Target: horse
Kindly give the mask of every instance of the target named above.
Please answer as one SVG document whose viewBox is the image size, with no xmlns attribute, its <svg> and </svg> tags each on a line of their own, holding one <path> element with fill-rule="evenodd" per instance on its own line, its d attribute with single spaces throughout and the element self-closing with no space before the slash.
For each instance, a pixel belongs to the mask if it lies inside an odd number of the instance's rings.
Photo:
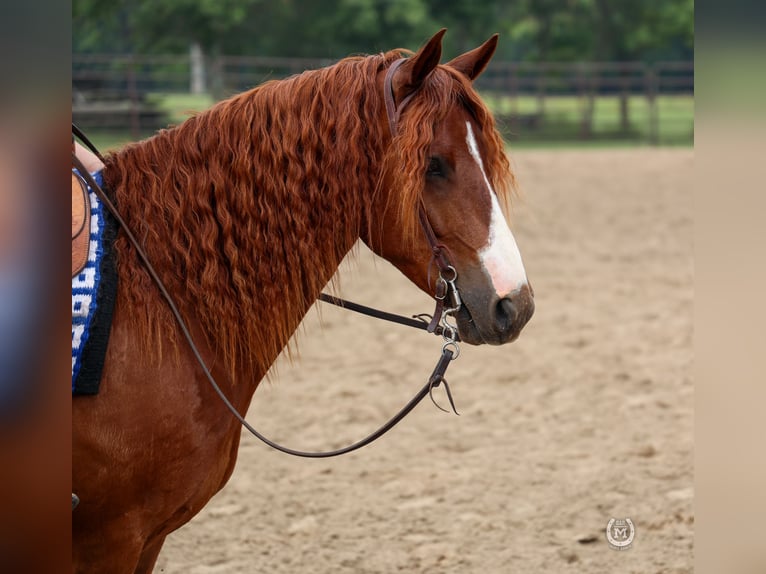
<svg viewBox="0 0 766 574">
<path fill-rule="evenodd" d="M 503 208 L 516 183 L 492 114 L 472 86 L 495 52 L 498 36 L 442 65 L 442 29 L 416 52 L 401 50 L 346 58 L 333 65 L 264 84 L 223 101 L 173 127 L 107 155 L 102 172 L 103 183 L 182 313 L 209 369 L 238 412 L 245 413 L 258 384 L 290 341 L 301 320 L 359 239 L 399 269 L 412 282 L 434 298 L 433 253 L 423 236 L 417 213 L 424 213 L 438 242 L 448 254 L 462 302 L 455 319 L 459 336 L 465 343 L 499 345 L 515 340 L 533 313 L 534 297 Z M 234 468 L 242 428 L 207 383 L 158 289 L 122 231 L 114 244 L 119 280 L 99 394 L 72 397 L 72 488 L 81 501 L 72 514 L 73 568 L 76 572 L 151 572 L 166 536 L 190 520 L 226 483 Z"/>
</svg>

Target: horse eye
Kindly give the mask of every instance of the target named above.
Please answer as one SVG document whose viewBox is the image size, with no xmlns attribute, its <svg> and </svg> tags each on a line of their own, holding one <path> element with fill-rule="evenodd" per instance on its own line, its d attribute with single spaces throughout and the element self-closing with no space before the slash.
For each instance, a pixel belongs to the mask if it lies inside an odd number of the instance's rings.
<svg viewBox="0 0 766 574">
<path fill-rule="evenodd" d="M 436 157 L 430 157 L 429 160 L 428 166 L 426 174 L 428 176 L 436 177 L 445 175 L 442 163 L 440 159 Z"/>
</svg>

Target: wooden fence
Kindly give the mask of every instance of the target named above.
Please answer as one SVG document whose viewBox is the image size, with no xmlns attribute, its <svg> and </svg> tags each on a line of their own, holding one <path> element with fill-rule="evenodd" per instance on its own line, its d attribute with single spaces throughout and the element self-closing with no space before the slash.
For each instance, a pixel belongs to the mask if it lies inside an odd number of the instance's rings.
<svg viewBox="0 0 766 574">
<path fill-rule="evenodd" d="M 693 139 L 694 62 L 624 63 L 606 62 L 556 63 L 493 62 L 477 81 L 477 87 L 492 108 L 507 140 L 526 142 L 582 140 L 615 140 L 655 144 L 691 143 Z M 73 119 L 84 128 L 130 133 L 136 138 L 168 124 L 167 106 L 163 106 L 163 97 L 170 94 L 207 93 L 218 99 L 255 86 L 267 80 L 275 79 L 332 64 L 331 60 L 250 57 L 222 57 L 206 61 L 192 57 L 88 55 L 75 54 L 72 61 Z"/>
</svg>

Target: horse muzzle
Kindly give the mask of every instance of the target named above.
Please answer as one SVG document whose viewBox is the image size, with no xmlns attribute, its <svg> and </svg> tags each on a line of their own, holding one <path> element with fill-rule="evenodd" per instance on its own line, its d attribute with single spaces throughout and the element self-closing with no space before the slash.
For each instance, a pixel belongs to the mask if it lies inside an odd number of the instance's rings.
<svg viewBox="0 0 766 574">
<path fill-rule="evenodd" d="M 477 345 L 482 344 L 499 345 L 514 341 L 532 316 L 535 308 L 533 291 L 527 283 L 505 296 L 500 297 L 495 294 L 488 295 L 474 292 L 470 290 L 461 291 L 463 305 L 456 315 L 458 330 L 461 340 L 467 343 Z"/>
</svg>

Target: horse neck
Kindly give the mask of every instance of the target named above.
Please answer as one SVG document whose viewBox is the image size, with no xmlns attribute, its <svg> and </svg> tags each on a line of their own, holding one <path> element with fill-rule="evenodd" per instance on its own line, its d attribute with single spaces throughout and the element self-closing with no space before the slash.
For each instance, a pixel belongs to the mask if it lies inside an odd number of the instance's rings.
<svg viewBox="0 0 766 574">
<path fill-rule="evenodd" d="M 274 90 L 261 94 L 254 91 L 229 100 L 171 130 L 165 131 L 144 143 L 131 146 L 110 160 L 106 175 L 131 226 L 144 241 L 148 253 L 186 316 L 205 335 L 209 347 L 222 358 L 232 378 L 260 379 L 285 346 L 302 319 L 360 234 L 378 177 L 374 167 L 380 159 L 379 138 L 371 137 L 369 125 L 343 133 L 342 122 L 337 119 L 331 137 L 306 129 L 305 104 L 277 106 Z M 147 282 L 138 278 L 136 257 L 121 257 L 121 292 L 141 310 Z M 144 320 L 146 330 L 158 322 L 154 312 L 138 312 L 136 321 Z M 342 114 L 347 101 L 338 100 L 338 110 L 322 110 L 323 115 Z M 123 240 L 117 246 L 119 252 L 133 251 Z"/>
</svg>

